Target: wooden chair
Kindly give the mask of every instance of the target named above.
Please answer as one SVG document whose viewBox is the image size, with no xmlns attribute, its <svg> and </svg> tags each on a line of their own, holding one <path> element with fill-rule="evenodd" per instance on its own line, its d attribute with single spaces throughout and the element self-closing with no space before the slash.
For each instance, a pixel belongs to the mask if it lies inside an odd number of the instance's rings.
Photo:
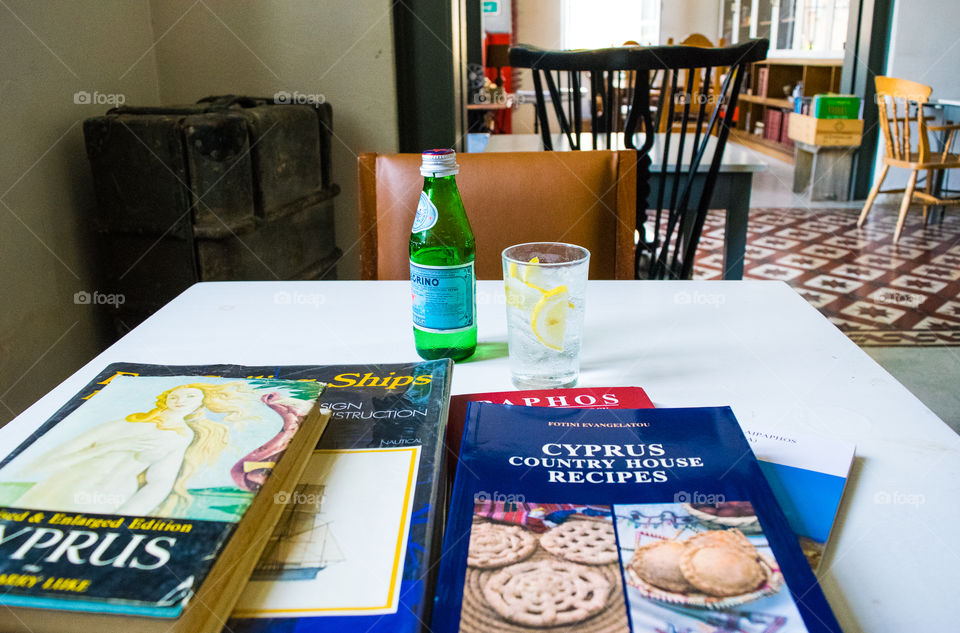
<svg viewBox="0 0 960 633">
<path fill-rule="evenodd" d="M 509 245 L 535 241 L 560 241 L 578 244 L 590 250 L 590 279 L 633 279 L 635 177 L 633 152 L 600 151 L 596 152 L 538 152 L 457 154 L 460 170 L 456 180 L 477 242 L 476 269 L 478 279 L 502 279 L 501 251 Z M 358 158 L 361 278 L 366 279 L 409 279 L 409 236 L 423 180 L 419 172 L 420 154 L 362 154 Z"/>
<path fill-rule="evenodd" d="M 937 126 L 928 125 L 923 110 L 923 104 L 927 102 L 932 91 L 931 86 L 892 77 L 876 76 L 875 81 L 881 127 L 885 146 L 881 170 L 872 187 L 856 225 L 862 227 L 878 194 L 903 192 L 898 219 L 893 237 L 894 244 L 899 240 L 909 207 L 912 202 L 918 201 L 922 204 L 924 223 L 927 218 L 929 205 L 960 205 L 960 197 L 938 198 L 934 189 L 935 173 L 942 170 L 960 168 L 960 155 L 950 152 L 955 131 L 960 130 L 960 124 Z M 891 166 L 911 170 L 906 189 L 893 189 L 881 191 L 881 186 Z M 931 152 L 928 134 L 930 131 L 946 133 L 946 138 L 941 152 Z M 915 190 L 920 170 L 927 170 L 925 191 Z M 915 130 L 915 145 L 912 137 L 912 129 Z"/>
<path fill-rule="evenodd" d="M 579 98 L 561 99 L 559 87 L 564 79 L 571 95 L 578 95 L 588 81 L 592 104 L 601 103 L 603 108 L 591 107 L 590 122 L 591 147 L 612 147 L 615 86 L 623 71 L 632 71 L 631 101 L 624 130 L 624 147 L 636 150 L 637 189 L 635 226 L 640 233 L 639 247 L 634 254 L 637 277 L 683 279 L 692 277 L 694 258 L 734 114 L 744 72 L 751 62 L 765 59 L 769 41 L 757 40 L 727 48 L 700 48 L 692 46 L 626 47 L 583 51 L 548 51 L 525 45 L 510 48 L 511 66 L 532 70 L 541 136 L 545 150 L 553 148 L 553 137 L 548 117 L 544 85 L 549 93 L 560 130 L 573 150 L 581 149 L 583 114 Z M 659 71 L 669 75 L 660 99 L 669 121 L 678 120 L 679 126 L 668 125 L 659 136 L 650 110 L 651 76 Z M 664 155 L 678 154 L 674 170 L 660 169 L 660 193 L 655 201 L 648 201 L 650 167 L 655 135 Z M 708 165 L 702 189 L 693 184 L 702 165 Z M 718 89 L 711 89 L 722 67 L 728 69 Z M 648 208 L 655 209 L 653 225 L 648 227 Z M 672 176 L 673 186 L 667 187 L 668 172 Z M 602 119 L 598 110 L 608 114 Z"/>
<path fill-rule="evenodd" d="M 659 72 L 657 77 L 651 80 L 652 84 L 657 86 L 662 94 L 676 93 L 679 85 L 681 94 L 697 95 L 701 93 L 703 81 L 708 81 L 709 89 L 706 93 L 708 99 L 706 104 L 708 117 L 715 105 L 714 97 L 722 92 L 722 77 L 727 73 L 728 69 L 724 67 L 718 67 L 708 75 L 703 68 L 692 69 L 677 68 L 672 72 L 665 70 Z M 658 99 L 655 111 L 655 120 L 659 132 L 664 133 L 668 125 L 676 126 L 679 122 L 679 112 L 675 112 L 673 120 L 667 116 L 668 110 L 664 110 L 665 100 Z M 695 32 L 683 40 L 679 45 L 697 48 L 714 48 L 714 44 L 705 36 Z M 688 85 L 689 79 L 689 87 L 684 94 L 683 87 Z"/>
</svg>

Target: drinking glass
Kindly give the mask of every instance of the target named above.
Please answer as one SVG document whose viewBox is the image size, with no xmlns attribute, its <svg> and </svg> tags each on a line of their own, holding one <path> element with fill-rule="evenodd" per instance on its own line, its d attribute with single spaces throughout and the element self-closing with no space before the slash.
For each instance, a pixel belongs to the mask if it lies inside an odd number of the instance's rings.
<svg viewBox="0 0 960 633">
<path fill-rule="evenodd" d="M 505 284 L 509 355 L 513 383 L 519 388 L 554 388 L 575 386 L 579 373 L 579 358 L 590 252 L 583 247 L 558 242 L 537 242 L 510 246 L 502 252 L 502 261 Z"/>
</svg>

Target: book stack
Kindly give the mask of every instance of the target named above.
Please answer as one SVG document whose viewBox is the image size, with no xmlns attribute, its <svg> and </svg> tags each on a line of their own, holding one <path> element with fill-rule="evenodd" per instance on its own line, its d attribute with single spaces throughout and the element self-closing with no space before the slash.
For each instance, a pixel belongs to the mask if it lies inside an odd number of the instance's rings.
<svg viewBox="0 0 960 633">
<path fill-rule="evenodd" d="M 840 631 L 814 576 L 835 519 L 853 456 L 853 446 L 740 426 L 729 408 L 659 409 L 639 387 L 585 388 L 450 395 L 452 361 L 444 360 L 396 364 L 274 367 L 110 365 L 0 464 L 0 631 L 118 630 L 262 633 L 285 631 L 513 631 Z"/>
<path fill-rule="evenodd" d="M 113 364 L 0 465 L 0 581 L 7 590 L 0 597 L 0 631 L 292 631 L 418 631 L 429 621 L 442 525 L 444 433 L 450 396 L 451 360 L 381 365 L 246 367 L 227 365 L 183 367 Z"/>
<path fill-rule="evenodd" d="M 729 407 L 690 409 L 617 408 L 615 400 L 604 408 L 565 406 L 559 397 L 576 389 L 538 394 L 525 403 L 526 392 L 455 397 L 451 415 L 463 408 L 456 400 L 468 401 L 442 554 L 433 630 L 469 632 L 567 630 L 614 631 L 840 631 L 813 573 L 834 519 L 853 456 L 853 447 L 740 427 Z M 533 406 L 498 404 L 505 398 Z M 450 433 L 461 422 L 450 419 Z"/>
</svg>

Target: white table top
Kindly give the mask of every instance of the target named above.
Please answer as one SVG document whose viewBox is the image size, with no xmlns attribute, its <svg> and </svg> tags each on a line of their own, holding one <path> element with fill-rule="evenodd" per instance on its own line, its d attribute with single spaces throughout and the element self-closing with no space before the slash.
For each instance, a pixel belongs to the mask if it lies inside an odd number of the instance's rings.
<svg viewBox="0 0 960 633">
<path fill-rule="evenodd" d="M 956 533 L 960 518 L 960 437 L 783 282 L 677 282 L 592 281 L 588 290 L 580 386 L 642 385 L 658 407 L 730 405 L 741 422 L 786 433 L 812 433 L 856 442 L 858 455 L 821 573 L 824 590 L 846 632 L 956 631 L 958 626 L 952 609 L 960 559 Z M 0 430 L 0 446 L 10 451 L 109 362 L 121 361 L 167 364 L 233 363 L 250 365 L 403 362 L 417 359 L 412 339 L 408 282 L 229 282 L 196 284 Z M 512 390 L 506 356 L 506 330 L 502 282 L 478 282 L 479 351 L 471 361 L 456 364 L 453 393 Z"/>
<path fill-rule="evenodd" d="M 506 152 L 543 151 L 542 137 L 538 134 L 491 134 L 483 152 Z M 741 145 L 728 141 L 721 162 L 721 172 L 758 172 L 766 169 L 766 164 L 758 158 L 754 152 Z M 663 151 L 663 134 L 657 134 L 651 151 L 652 171 L 661 170 Z M 569 143 L 565 134 L 553 134 L 553 144 L 555 151 L 569 151 Z M 671 142 L 669 167 L 673 169 L 676 163 L 679 136 L 674 132 Z M 614 133 L 612 137 L 611 148 L 620 150 L 627 149 L 623 142 L 624 133 Z M 689 165 L 693 136 L 689 135 L 685 143 L 683 168 Z M 584 132 L 581 136 L 581 147 L 585 150 L 592 149 L 592 136 Z M 711 156 L 716 146 L 716 138 L 711 136 L 708 140 L 706 157 Z M 598 140 L 598 149 L 608 149 L 603 134 Z M 707 171 L 709 163 L 704 161 L 698 171 Z M 642 143 L 642 134 L 637 140 L 638 148 Z"/>
<path fill-rule="evenodd" d="M 927 102 L 932 105 L 951 106 L 955 107 L 960 106 L 960 99 L 954 98 L 932 98 Z"/>
</svg>

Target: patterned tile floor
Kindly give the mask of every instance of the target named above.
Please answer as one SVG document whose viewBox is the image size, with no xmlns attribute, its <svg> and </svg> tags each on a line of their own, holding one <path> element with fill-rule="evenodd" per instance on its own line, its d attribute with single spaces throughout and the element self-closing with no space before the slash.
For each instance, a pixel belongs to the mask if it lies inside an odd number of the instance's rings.
<svg viewBox="0 0 960 633">
<path fill-rule="evenodd" d="M 960 215 L 948 211 L 941 224 L 938 212 L 933 222 L 923 225 L 919 208 L 912 208 L 899 243 L 893 246 L 892 236 L 897 216 L 896 208 L 876 205 L 862 230 L 855 227 L 859 209 L 764 208 L 750 210 L 744 279 L 772 279 L 786 281 L 860 346 L 916 346 L 960 344 Z M 694 277 L 700 279 L 721 278 L 724 217 L 720 211 L 709 214 L 696 260 Z"/>
</svg>

